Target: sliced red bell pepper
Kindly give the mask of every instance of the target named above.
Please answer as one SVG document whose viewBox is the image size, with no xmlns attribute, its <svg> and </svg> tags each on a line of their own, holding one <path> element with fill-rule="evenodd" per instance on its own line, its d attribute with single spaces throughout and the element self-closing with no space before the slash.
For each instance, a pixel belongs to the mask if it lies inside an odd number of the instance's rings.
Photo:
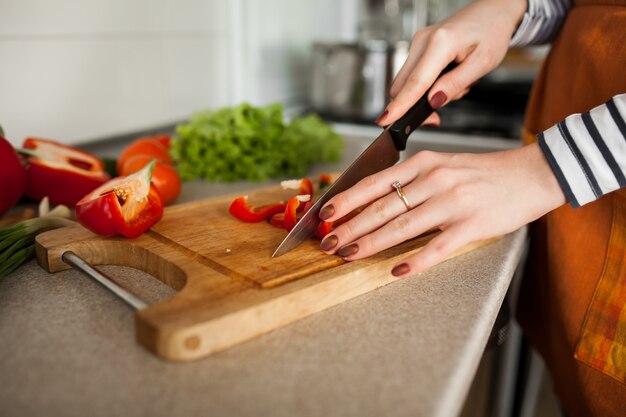
<svg viewBox="0 0 626 417">
<path fill-rule="evenodd" d="M 241 221 L 248 222 L 259 222 L 268 218 L 277 213 L 282 213 L 285 209 L 286 205 L 281 202 L 271 205 L 267 205 L 256 207 L 249 205 L 247 196 L 243 196 L 235 199 L 231 204 L 229 208 L 229 213 Z"/>
<path fill-rule="evenodd" d="M 104 170 L 104 163 L 94 155 L 76 148 L 64 145 L 55 141 L 37 138 L 27 138 L 24 143 L 22 151 L 28 155 L 28 183 L 26 195 L 39 201 L 48 195 L 51 204 L 61 204 L 73 206 L 84 196 L 111 178 Z"/>
<path fill-rule="evenodd" d="M 305 213 L 311 206 L 311 196 L 308 194 L 304 195 L 298 195 L 293 197 L 288 200 L 284 213 L 284 226 L 287 231 L 290 231 L 296 224 L 299 219 L 298 216 L 298 212 Z"/>
<path fill-rule="evenodd" d="M 358 208 L 339 219 L 333 222 L 321 221 L 318 224 L 315 234 L 316 237 L 323 239 L 326 235 L 334 230 L 334 228 L 350 220 L 358 215 L 362 210 L 362 208 Z"/>
<path fill-rule="evenodd" d="M 330 222 L 322 220 L 318 224 L 315 234 L 316 237 L 322 239 L 335 228 L 333 222 Z"/>
<path fill-rule="evenodd" d="M 298 189 L 298 195 L 309 195 L 312 200 L 313 196 L 313 186 L 311 181 L 307 178 L 303 178 L 298 180 L 290 180 L 282 181 L 281 185 L 283 189 Z M 300 206 L 298 211 L 302 210 L 305 207 Z"/>
<path fill-rule="evenodd" d="M 163 204 L 157 190 L 151 183 L 151 173 L 156 161 L 153 161 L 141 170 L 126 177 L 117 177 L 97 188 L 80 200 L 76 205 L 76 212 L 79 222 L 85 227 L 98 235 L 109 236 L 120 234 L 129 238 L 135 238 L 139 236 L 159 221 L 163 213 Z"/>
</svg>

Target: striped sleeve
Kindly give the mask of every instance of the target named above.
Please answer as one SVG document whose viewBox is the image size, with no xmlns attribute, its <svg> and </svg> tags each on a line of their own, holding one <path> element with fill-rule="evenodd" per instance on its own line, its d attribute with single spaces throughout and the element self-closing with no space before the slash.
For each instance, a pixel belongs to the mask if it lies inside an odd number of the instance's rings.
<svg viewBox="0 0 626 417">
<path fill-rule="evenodd" d="M 530 45 L 537 45 L 550 42 L 555 36 L 560 29 L 563 23 L 571 5 L 569 0 L 527 0 L 527 9 L 518 27 L 512 37 L 509 46 L 514 47 L 518 47 Z"/>
<path fill-rule="evenodd" d="M 578 207 L 595 200 L 610 192 L 626 186 L 626 94 L 621 94 L 614 97 L 606 103 L 585 113 L 573 115 L 538 135 L 538 142 L 571 206 Z"/>
</svg>

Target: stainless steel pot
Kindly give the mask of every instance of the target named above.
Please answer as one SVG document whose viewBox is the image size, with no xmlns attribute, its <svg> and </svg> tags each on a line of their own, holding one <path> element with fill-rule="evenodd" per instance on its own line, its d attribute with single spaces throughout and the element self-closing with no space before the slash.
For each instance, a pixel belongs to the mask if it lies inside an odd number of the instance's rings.
<svg viewBox="0 0 626 417">
<path fill-rule="evenodd" d="M 315 43 L 313 47 L 313 63 L 311 89 L 311 103 L 315 111 L 332 118 L 352 120 L 373 121 L 384 109 L 387 102 L 389 88 L 393 79 L 406 57 L 408 50 L 408 43 L 404 42 L 392 45 L 384 41 L 372 41 L 360 43 Z"/>
</svg>

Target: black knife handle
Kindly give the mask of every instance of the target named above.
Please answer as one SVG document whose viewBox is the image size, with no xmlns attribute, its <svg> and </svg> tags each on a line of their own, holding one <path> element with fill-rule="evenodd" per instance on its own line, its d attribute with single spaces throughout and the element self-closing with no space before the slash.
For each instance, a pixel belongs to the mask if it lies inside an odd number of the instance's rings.
<svg viewBox="0 0 626 417">
<path fill-rule="evenodd" d="M 398 151 L 402 151 L 406 149 L 406 143 L 410 134 L 426 120 L 434 111 L 428 101 L 429 88 L 419 100 L 399 119 L 394 123 L 393 123 L 389 129 L 390 134 Z M 437 79 L 438 79 L 444 74 L 456 67 L 456 63 L 452 62 L 441 72 Z"/>
</svg>

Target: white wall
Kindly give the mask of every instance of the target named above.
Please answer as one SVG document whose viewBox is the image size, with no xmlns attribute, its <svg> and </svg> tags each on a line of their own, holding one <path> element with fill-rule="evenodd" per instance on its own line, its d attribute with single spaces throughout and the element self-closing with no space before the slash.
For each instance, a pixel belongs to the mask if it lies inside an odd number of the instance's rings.
<svg viewBox="0 0 626 417">
<path fill-rule="evenodd" d="M 278 100 L 292 105 L 305 99 L 308 79 L 308 58 L 312 41 L 318 39 L 347 39 L 355 34 L 355 0 L 37 0 L 0 0 L 0 121 L 9 139 L 18 146 L 26 136 L 42 136 L 70 143 L 83 142 L 183 120 L 195 110 L 237 103 L 245 99 L 259 105 Z"/>
</svg>

